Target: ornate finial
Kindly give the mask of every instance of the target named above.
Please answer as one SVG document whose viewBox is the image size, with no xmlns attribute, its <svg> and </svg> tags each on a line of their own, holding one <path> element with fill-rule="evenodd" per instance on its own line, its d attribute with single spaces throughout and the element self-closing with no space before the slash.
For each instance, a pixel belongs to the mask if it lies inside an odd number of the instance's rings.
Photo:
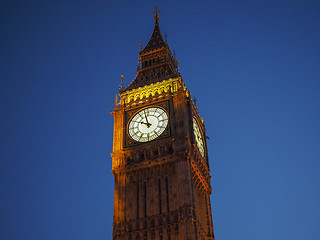
<svg viewBox="0 0 320 240">
<path fill-rule="evenodd" d="M 167 34 L 165 33 L 164 37 L 165 35 L 165 42 L 167 45 Z"/>
<path fill-rule="evenodd" d="M 142 40 L 140 40 L 139 48 L 139 52 L 143 51 L 142 50 Z"/>
<path fill-rule="evenodd" d="M 154 14 L 155 21 L 158 21 L 160 17 L 159 16 L 160 11 L 158 10 L 157 5 L 155 8 L 155 12 L 153 12 Z"/>
<path fill-rule="evenodd" d="M 116 93 L 115 98 L 115 107 L 119 106 L 118 105 L 118 95 Z"/>
<path fill-rule="evenodd" d="M 174 60 L 176 57 L 176 53 L 174 49 L 173 54 Z"/>
<path fill-rule="evenodd" d="M 139 70 L 141 67 L 141 59 L 139 55 L 138 60 L 137 70 Z"/>
<path fill-rule="evenodd" d="M 122 74 L 120 79 L 121 81 L 121 82 L 119 86 L 119 90 L 121 90 L 123 88 L 123 84 L 124 78 Z"/>
<path fill-rule="evenodd" d="M 176 68 L 179 75 L 180 75 L 179 64 L 178 59 L 174 59 L 176 60 Z"/>
<path fill-rule="evenodd" d="M 193 101 L 196 107 L 197 100 L 195 96 L 194 95 Z"/>
</svg>

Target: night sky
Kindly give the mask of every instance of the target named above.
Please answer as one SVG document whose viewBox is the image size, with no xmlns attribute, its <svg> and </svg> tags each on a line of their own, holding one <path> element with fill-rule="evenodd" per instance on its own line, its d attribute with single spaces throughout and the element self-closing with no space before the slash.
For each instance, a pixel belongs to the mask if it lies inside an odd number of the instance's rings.
<svg viewBox="0 0 320 240">
<path fill-rule="evenodd" d="M 256 240 L 319 239 L 320 233 L 320 16 L 320 2 L 315 0 L 274 0 L 150 1 L 59 1 L 11 1 L 0 2 L 1 48 L 0 81 L 1 132 L 0 171 L 1 194 L 0 199 L 0 238 L 6 240 L 55 240 L 60 239 L 99 240 L 112 239 L 113 190 L 113 177 L 111 169 L 113 118 L 109 111 L 113 110 L 115 95 L 118 91 L 120 75 L 124 75 L 126 86 L 135 78 L 138 59 L 139 42 L 147 43 L 152 33 L 154 22 L 152 13 L 157 4 L 160 11 L 160 27 L 162 34 L 167 33 L 170 49 L 175 50 L 180 66 L 180 71 L 187 87 L 196 98 L 199 111 L 206 124 L 213 190 L 211 198 L 216 240 Z"/>
</svg>

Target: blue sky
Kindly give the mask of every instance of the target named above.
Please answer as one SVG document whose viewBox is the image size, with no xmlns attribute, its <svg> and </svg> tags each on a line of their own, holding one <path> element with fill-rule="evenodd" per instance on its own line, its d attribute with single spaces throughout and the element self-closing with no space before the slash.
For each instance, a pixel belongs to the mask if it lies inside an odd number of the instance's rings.
<svg viewBox="0 0 320 240">
<path fill-rule="evenodd" d="M 152 15 L 156 4 L 160 10 L 160 26 L 162 33 L 167 33 L 170 48 L 176 52 L 182 76 L 188 88 L 196 98 L 199 110 L 206 123 L 213 189 L 212 207 L 216 240 L 318 239 L 320 218 L 320 139 L 320 46 L 320 1 L 277 0 L 263 1 L 256 0 L 168 1 L 59 1 L 2 1 L 0 9 L 1 39 L 0 103 L 2 111 L 1 126 L 1 160 L 0 233 L 1 239 L 53 239 L 111 239 L 113 204 L 113 177 L 111 171 L 111 161 L 113 120 L 110 112 L 114 106 L 114 97 L 118 89 L 121 73 L 125 78 L 125 84 L 129 84 L 136 74 L 139 42 L 147 43 L 152 32 L 154 21 Z"/>
</svg>

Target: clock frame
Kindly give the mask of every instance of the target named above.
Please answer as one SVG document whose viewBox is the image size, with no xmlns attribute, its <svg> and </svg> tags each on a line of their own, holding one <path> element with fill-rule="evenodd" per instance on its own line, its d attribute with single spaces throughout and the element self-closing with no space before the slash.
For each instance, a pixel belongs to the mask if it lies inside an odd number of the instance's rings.
<svg viewBox="0 0 320 240">
<path fill-rule="evenodd" d="M 206 151 L 205 144 L 204 135 L 201 128 L 200 124 L 198 122 L 196 117 L 194 116 L 193 115 L 192 122 L 192 126 L 194 138 L 195 144 L 199 151 L 202 158 L 204 158 L 206 155 Z"/>
<path fill-rule="evenodd" d="M 134 114 L 131 118 L 128 123 L 128 135 L 134 140 L 141 143 L 145 142 L 149 142 L 159 137 L 164 131 L 167 127 L 168 123 L 168 114 L 163 108 L 155 106 L 150 106 L 152 107 L 147 107 L 142 109 Z"/>
<path fill-rule="evenodd" d="M 143 144 L 147 144 L 167 137 L 171 135 L 171 123 L 170 114 L 169 101 L 164 101 L 166 102 L 160 102 L 149 105 L 142 107 L 133 109 L 126 112 L 125 113 L 125 139 L 124 137 L 125 142 L 124 143 L 125 147 L 129 147 L 138 145 Z M 168 122 L 165 129 L 164 130 L 159 136 L 154 139 L 150 140 L 151 141 L 141 142 L 137 141 L 132 138 L 129 133 L 129 126 L 131 121 L 136 115 L 137 114 L 145 109 L 149 109 L 147 108 L 160 108 L 167 114 L 168 118 Z"/>
</svg>

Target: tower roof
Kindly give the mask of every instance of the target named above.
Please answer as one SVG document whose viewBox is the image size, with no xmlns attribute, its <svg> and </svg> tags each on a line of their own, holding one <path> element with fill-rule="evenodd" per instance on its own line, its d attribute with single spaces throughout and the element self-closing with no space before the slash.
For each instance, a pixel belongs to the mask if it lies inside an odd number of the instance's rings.
<svg viewBox="0 0 320 240">
<path fill-rule="evenodd" d="M 155 23 L 153 32 L 149 41 L 143 50 L 139 52 L 139 63 L 137 69 L 137 75 L 127 88 L 120 88 L 119 91 L 122 92 L 136 88 L 153 83 L 167 79 L 176 77 L 180 75 L 178 68 L 178 62 L 172 54 L 167 44 L 164 40 L 161 34 L 158 19 L 159 21 L 158 10 L 156 7 L 154 14 Z"/>
<path fill-rule="evenodd" d="M 156 49 L 167 46 L 167 45 L 163 39 L 162 35 L 161 34 L 159 25 L 158 20 L 159 19 L 158 15 L 156 15 L 155 20 L 155 24 L 153 32 L 151 37 L 149 41 L 145 47 L 142 51 L 141 53 L 145 53 L 153 50 Z"/>
</svg>

